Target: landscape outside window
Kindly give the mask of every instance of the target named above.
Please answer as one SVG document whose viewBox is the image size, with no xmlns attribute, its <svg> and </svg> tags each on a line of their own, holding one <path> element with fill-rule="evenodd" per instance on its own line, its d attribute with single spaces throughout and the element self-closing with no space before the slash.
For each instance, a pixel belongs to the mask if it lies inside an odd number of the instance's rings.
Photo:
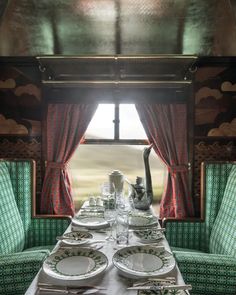
<svg viewBox="0 0 236 295">
<path fill-rule="evenodd" d="M 144 130 L 136 110 L 134 104 L 123 104 L 119 105 L 119 140 L 126 140 L 126 144 L 107 144 L 101 140 L 114 139 L 114 125 L 115 111 L 114 104 L 100 104 L 85 133 L 85 144 L 80 144 L 73 156 L 70 162 L 70 171 L 72 182 L 73 195 L 75 204 L 77 210 L 85 200 L 90 196 L 99 196 L 101 193 L 101 185 L 108 180 L 108 174 L 113 170 L 120 170 L 131 183 L 135 183 L 136 177 L 138 176 L 145 177 L 144 163 L 142 155 L 145 145 L 134 145 L 132 140 L 136 139 L 144 141 L 147 137 Z M 166 170 L 165 166 L 152 149 L 149 159 L 154 196 L 155 207 L 158 214 L 158 205 L 161 199 L 162 194 L 166 177 Z M 89 144 L 90 140 L 98 140 L 99 144 Z M 128 186 L 126 183 L 125 188 L 125 196 L 128 197 Z"/>
</svg>

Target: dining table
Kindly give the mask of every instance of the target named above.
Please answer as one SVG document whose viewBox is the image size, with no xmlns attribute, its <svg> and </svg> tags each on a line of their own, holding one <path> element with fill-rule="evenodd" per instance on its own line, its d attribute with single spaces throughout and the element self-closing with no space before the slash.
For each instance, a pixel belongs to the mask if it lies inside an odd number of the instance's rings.
<svg viewBox="0 0 236 295">
<path fill-rule="evenodd" d="M 73 218 L 71 223 L 66 230 L 65 234 L 70 232 L 83 231 L 91 233 L 93 238 L 91 243 L 79 246 L 93 249 L 96 247 L 97 251 L 104 253 L 108 262 L 105 270 L 98 275 L 81 282 L 74 280 L 62 280 L 48 274 L 42 267 L 37 274 L 24 295 L 48 295 L 57 294 L 50 291 L 42 291 L 38 288 L 44 284 L 51 286 L 68 286 L 72 288 L 80 285 L 81 284 L 91 286 L 97 286 L 101 288 L 96 294 L 128 295 L 147 294 L 151 294 L 153 293 L 139 293 L 140 291 L 131 289 L 127 289 L 133 286 L 134 283 L 140 280 L 127 276 L 123 273 L 114 265 L 113 258 L 114 254 L 122 248 L 122 247 L 116 244 L 116 240 L 112 242 L 105 239 L 108 234 L 109 227 L 99 228 L 100 227 L 90 228 L 82 227 L 74 222 L 73 223 Z M 151 245 L 151 247 L 164 247 L 171 255 L 172 253 L 169 245 L 164 233 L 162 238 L 156 242 L 145 244 L 141 241 L 139 237 L 135 235 L 135 230 L 130 229 L 129 234 L 129 242 L 127 247 L 134 246 Z M 175 282 L 175 285 L 180 285 L 184 287 L 185 283 L 176 262 L 174 268 L 166 274 L 158 276 L 159 279 L 174 278 Z M 55 246 L 51 254 L 56 253 L 60 249 L 67 246 L 60 239 Z M 157 222 L 155 226 L 161 230 L 160 225 L 152 207 L 150 207 L 149 212 Z M 88 202 L 85 202 L 81 209 L 77 214 L 79 216 L 88 205 Z M 142 210 L 135 210 L 136 213 L 143 215 Z M 71 245 L 67 248 L 79 247 Z M 187 289 L 184 294 L 190 294 Z M 59 292 L 58 295 L 63 293 Z"/>
</svg>

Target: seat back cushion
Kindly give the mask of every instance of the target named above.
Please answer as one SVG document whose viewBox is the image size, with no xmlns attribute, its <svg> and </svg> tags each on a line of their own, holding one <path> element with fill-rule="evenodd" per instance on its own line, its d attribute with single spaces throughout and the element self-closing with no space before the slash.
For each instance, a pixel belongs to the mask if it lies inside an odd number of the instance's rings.
<svg viewBox="0 0 236 295">
<path fill-rule="evenodd" d="M 11 181 L 8 169 L 6 164 L 1 161 L 0 164 L 0 254 L 7 254 L 22 251 L 24 247 L 25 236 L 24 233 L 23 225 L 16 202 L 12 187 Z"/>
<path fill-rule="evenodd" d="M 8 169 L 10 176 L 13 190 L 18 209 L 22 220 L 25 234 L 25 239 L 27 242 L 28 238 L 29 230 L 31 225 L 32 211 L 32 196 L 34 176 L 33 174 L 34 168 L 32 161 L 27 159 L 23 160 L 8 160 L 4 161 Z"/>
<path fill-rule="evenodd" d="M 233 163 L 226 163 L 206 163 L 205 168 L 205 184 L 206 188 L 205 195 L 206 200 L 205 207 L 205 239 L 201 241 L 202 246 L 201 249 L 209 252 L 210 237 L 211 233 L 213 227 L 221 205 L 223 198 L 228 179 L 231 172 L 232 167 L 234 166 Z"/>
<path fill-rule="evenodd" d="M 233 165 L 227 182 L 222 202 L 217 216 L 213 226 L 210 238 L 210 242 L 209 249 L 210 253 L 230 255 L 236 258 L 236 165 Z"/>
</svg>

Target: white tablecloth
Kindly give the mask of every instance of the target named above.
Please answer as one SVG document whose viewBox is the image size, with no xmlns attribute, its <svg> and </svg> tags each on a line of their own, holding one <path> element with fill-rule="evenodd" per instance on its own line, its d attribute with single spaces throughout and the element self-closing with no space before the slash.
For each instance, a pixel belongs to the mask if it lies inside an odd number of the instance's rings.
<svg viewBox="0 0 236 295">
<path fill-rule="evenodd" d="M 112 261 L 113 254 L 117 251 L 116 243 L 106 242 L 103 247 L 100 251 L 104 253 L 108 258 L 109 262 L 109 265 L 105 273 L 92 280 L 92 279 L 88 280 L 87 285 L 95 284 L 106 288 L 107 289 L 97 294 L 128 295 L 136 295 L 138 290 L 127 290 L 127 286 L 128 287 L 132 286 L 133 281 L 130 279 L 121 276 L 115 266 L 113 266 Z M 33 281 L 25 294 L 26 295 L 32 295 L 37 294 L 37 286 L 38 282 L 48 283 L 58 285 L 63 285 L 63 282 L 54 278 L 50 277 L 41 269 Z M 167 277 L 173 276 L 176 278 L 177 284 L 184 284 L 182 276 L 176 264 L 175 269 L 163 277 L 169 276 Z M 106 233 L 101 233 L 95 230 L 90 230 L 94 237 L 94 239 L 99 239 L 97 240 L 105 239 Z M 138 239 L 131 231 L 130 238 L 130 245 L 141 245 Z M 170 251 L 170 248 L 166 239 L 164 238 L 159 244 L 161 246 L 165 246 L 166 249 Z M 70 282 L 70 285 L 78 285 L 78 282 Z M 71 224 L 66 231 L 66 232 L 71 231 Z M 58 242 L 54 250 L 56 250 L 59 246 Z M 46 291 L 44 294 L 47 295 Z"/>
</svg>

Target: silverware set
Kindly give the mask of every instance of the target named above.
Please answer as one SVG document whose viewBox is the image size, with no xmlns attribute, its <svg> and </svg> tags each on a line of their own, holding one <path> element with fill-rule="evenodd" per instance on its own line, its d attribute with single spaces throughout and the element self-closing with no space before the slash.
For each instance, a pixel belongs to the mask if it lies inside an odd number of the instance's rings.
<svg viewBox="0 0 236 295">
<path fill-rule="evenodd" d="M 79 241 L 88 240 L 87 243 L 88 244 L 98 243 L 101 242 L 106 242 L 103 240 L 90 240 L 87 238 L 82 238 L 65 236 L 57 236 L 56 239 L 59 240 L 66 240 Z"/>
<path fill-rule="evenodd" d="M 162 278 L 151 278 L 144 281 L 138 281 L 135 283 L 134 283 L 132 287 L 128 287 L 127 290 L 140 290 L 159 291 L 163 291 L 167 290 L 171 291 L 176 290 L 176 291 L 181 290 L 187 291 L 193 289 L 191 285 L 176 285 L 176 281 L 174 277 L 167 277 L 166 279 Z M 187 292 L 185 293 L 188 294 Z"/>
<path fill-rule="evenodd" d="M 151 226 L 153 227 L 138 227 L 131 229 L 128 230 L 131 232 L 137 232 L 135 231 L 144 232 L 150 231 L 155 232 L 165 232 L 165 228 L 159 228 L 155 227 Z"/>
<path fill-rule="evenodd" d="M 144 286 L 135 286 L 127 288 L 127 290 L 148 290 L 153 291 L 170 290 L 190 290 L 192 289 L 191 285 L 158 285 L 146 285 Z"/>
<path fill-rule="evenodd" d="M 38 294 L 49 293 L 60 294 L 77 295 L 75 294 L 85 295 L 94 294 L 100 291 L 105 290 L 106 290 L 106 288 L 99 286 L 86 285 L 78 286 L 65 287 L 65 286 L 56 285 L 44 283 L 38 283 Z"/>
</svg>

